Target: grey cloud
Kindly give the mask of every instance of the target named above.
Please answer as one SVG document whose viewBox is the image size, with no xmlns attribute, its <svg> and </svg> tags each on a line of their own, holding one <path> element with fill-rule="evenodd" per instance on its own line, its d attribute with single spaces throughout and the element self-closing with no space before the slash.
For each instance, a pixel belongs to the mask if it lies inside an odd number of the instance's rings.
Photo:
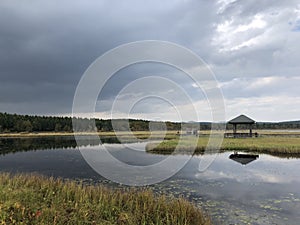
<svg viewBox="0 0 300 225">
<path fill-rule="evenodd" d="M 248 96 L 255 97 L 273 97 L 278 95 L 283 96 L 298 97 L 300 92 L 299 93 L 300 77 L 289 77 L 271 76 L 273 77 L 249 78 L 237 78 L 227 82 L 222 82 L 221 87 L 226 98 L 232 99 L 233 98 L 250 97 Z"/>
<path fill-rule="evenodd" d="M 223 12 L 219 10 L 223 1 L 159 1 L 143 2 L 136 0 L 123 2 L 105 1 L 45 1 L 31 0 L 27 1 L 3 0 L 0 4 L 0 105 L 2 111 L 25 113 L 67 114 L 71 112 L 72 101 L 76 86 L 85 70 L 96 58 L 112 48 L 128 42 L 146 39 L 156 39 L 170 41 L 190 48 L 206 61 L 212 68 L 220 82 L 229 82 L 235 78 L 245 78 L 246 84 L 253 77 L 282 76 L 291 81 L 273 84 L 265 89 L 256 90 L 255 93 L 246 90 L 228 94 L 228 98 L 239 96 L 265 95 L 270 92 L 275 95 L 272 90 L 281 89 L 290 96 L 297 96 L 299 92 L 292 77 L 299 76 L 299 32 L 293 32 L 298 29 L 299 21 L 291 12 L 299 6 L 298 1 L 294 0 L 290 1 L 234 1 L 230 4 L 224 6 Z M 114 98 L 122 87 L 137 78 L 149 75 L 158 75 L 170 78 L 184 87 L 196 102 L 204 97 L 202 91 L 192 87 L 193 82 L 174 69 L 169 69 L 158 66 L 137 66 L 133 68 L 128 68 L 115 75 L 103 90 L 102 97 L 105 102 Z M 233 19 L 232 27 L 250 24 L 256 14 L 262 14 L 268 25 L 261 29 L 255 29 L 244 33 L 232 40 L 234 46 L 255 37 L 263 37 L 259 44 L 234 51 L 222 52 L 218 51 L 225 45 L 221 42 L 213 43 L 221 36 L 216 30 L 218 26 L 228 20 Z M 156 107 L 157 101 L 150 104 Z M 158 87 L 157 92 L 164 90 Z"/>
<path fill-rule="evenodd" d="M 74 90 L 82 74 L 91 62 L 106 51 L 121 44 L 142 39 L 167 39 L 181 43 L 190 42 L 183 37 L 192 37 L 193 30 L 188 34 L 189 29 L 193 29 L 192 25 L 187 26 L 194 16 L 184 12 L 177 3 L 172 7 L 158 3 L 145 6 L 138 1 L 114 5 L 108 1 L 93 1 L 90 5 L 84 1 L 72 2 L 72 8 L 69 1 L 54 1 L 48 2 L 34 1 L 23 3 L 16 1 L 1 1 L 0 22 L 1 32 L 0 43 L 1 49 L 0 60 L 1 74 L 1 87 L 5 86 L 13 90 L 15 95 L 21 97 L 16 101 L 16 97 L 10 98 L 12 91 L 6 93 L 8 101 L 15 102 L 21 101 L 28 97 L 26 102 L 35 101 L 42 97 L 50 103 L 55 102 L 59 93 L 71 101 L 74 91 L 64 92 L 58 90 L 53 94 L 47 94 L 47 87 L 44 93 L 40 92 L 38 86 L 46 86 L 50 83 L 54 85 L 74 85 L 68 90 Z M 39 97 L 35 98 L 27 93 L 26 87 L 31 87 Z M 182 19 L 181 29 L 177 29 Z M 191 6 L 187 5 L 184 9 L 188 10 Z M 112 95 L 110 91 L 105 95 Z M 51 107 L 45 110 L 52 111 Z M 23 114 L 28 109 L 24 108 Z M 179 35 L 183 36 L 181 41 Z M 22 84 L 24 88 L 19 88 Z M 161 9 L 156 7 L 160 5 Z"/>
</svg>

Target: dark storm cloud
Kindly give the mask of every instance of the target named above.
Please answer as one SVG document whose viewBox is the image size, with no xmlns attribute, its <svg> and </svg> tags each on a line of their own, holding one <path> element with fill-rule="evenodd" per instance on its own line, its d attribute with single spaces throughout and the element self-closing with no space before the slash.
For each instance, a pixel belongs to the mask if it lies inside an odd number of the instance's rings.
<svg viewBox="0 0 300 225">
<path fill-rule="evenodd" d="M 36 114 L 70 114 L 75 89 L 83 73 L 95 59 L 110 49 L 129 42 L 148 39 L 155 39 L 174 42 L 191 49 L 206 61 L 212 68 L 224 89 L 225 97 L 237 105 L 237 97 L 258 97 L 262 99 L 266 96 L 276 97 L 276 91 L 280 85 L 281 94 L 291 98 L 299 95 L 298 89 L 299 79 L 293 79 L 299 77 L 299 31 L 300 14 L 298 0 L 274 1 L 242 1 L 238 0 L 200 1 L 184 0 L 152 1 L 109 1 L 101 0 L 87 1 L 55 0 L 51 1 L 33 0 L 24 1 L 12 0 L 1 0 L 0 5 L 0 111 Z M 104 101 L 113 99 L 120 89 L 135 79 L 147 75 L 155 75 L 168 76 L 188 90 L 192 96 L 200 96 L 197 101 L 203 97 L 199 91 L 192 87 L 193 82 L 185 78 L 173 69 L 167 69 L 160 66 L 138 66 L 134 68 L 125 69 L 115 76 L 103 90 L 102 97 Z M 268 81 L 267 77 L 275 79 L 256 90 L 254 95 L 247 85 L 261 80 Z M 236 85 L 245 88 L 231 93 L 230 88 Z M 297 113 L 299 109 L 292 111 Z"/>
<path fill-rule="evenodd" d="M 182 44 L 191 45 L 190 40 L 194 38 L 195 26 L 190 22 L 196 20 L 201 34 L 206 37 L 205 32 L 205 15 L 199 16 L 194 10 L 190 10 L 195 3 L 188 5 L 174 2 L 174 5 L 156 2 L 156 4 L 142 3 L 135 1 L 114 4 L 109 1 L 94 1 L 87 3 L 83 1 L 28 1 L 24 2 L 7 0 L 0 3 L 0 26 L 1 30 L 0 43 L 1 50 L 0 54 L 1 104 L 7 102 L 14 103 L 47 101 L 50 105 L 44 109 L 46 113 L 51 113 L 57 102 L 66 101 L 66 107 L 60 110 L 65 113 L 69 112 L 76 85 L 85 70 L 91 62 L 106 51 L 121 44 L 142 39 L 160 39 L 174 41 Z M 36 109 L 24 107 L 21 113 L 34 113 Z M 104 95 L 108 96 L 114 94 L 113 87 Z M 204 4 L 200 7 L 208 8 L 210 4 Z M 12 111 L 2 107 L 1 111 Z M 124 82 L 119 82 L 118 87 Z M 124 76 L 124 80 L 129 79 Z M 178 6 L 183 5 L 182 9 Z"/>
</svg>

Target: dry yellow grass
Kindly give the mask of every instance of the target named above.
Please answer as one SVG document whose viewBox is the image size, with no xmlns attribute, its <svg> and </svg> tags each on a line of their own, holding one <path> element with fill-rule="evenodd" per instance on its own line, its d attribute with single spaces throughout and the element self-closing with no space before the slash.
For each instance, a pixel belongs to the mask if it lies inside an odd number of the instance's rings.
<svg viewBox="0 0 300 225">
<path fill-rule="evenodd" d="M 84 135 L 88 136 L 89 135 L 95 135 L 95 132 L 78 132 L 76 133 L 70 132 L 22 132 L 20 133 L 0 133 L 0 137 L 29 137 L 58 136 L 63 136 Z M 161 137 L 165 136 L 165 132 L 159 131 L 152 131 L 151 133 L 148 131 L 135 131 L 131 132 L 123 131 L 119 131 L 118 130 L 117 135 L 124 136 L 128 136 L 129 137 L 133 135 L 137 137 L 150 137 L 148 136 L 152 135 L 155 137 Z M 116 132 L 110 131 L 112 132 L 98 132 L 96 133 L 100 136 L 116 136 Z M 172 135 L 176 135 L 177 131 L 168 131 L 166 134 L 167 136 Z"/>
</svg>

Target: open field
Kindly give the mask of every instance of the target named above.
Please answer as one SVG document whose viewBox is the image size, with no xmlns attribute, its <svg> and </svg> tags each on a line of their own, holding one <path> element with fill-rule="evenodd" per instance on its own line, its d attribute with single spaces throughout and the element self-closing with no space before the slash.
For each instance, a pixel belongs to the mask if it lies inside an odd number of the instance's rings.
<svg viewBox="0 0 300 225">
<path fill-rule="evenodd" d="M 39 137 L 60 136 L 72 136 L 77 135 L 86 136 L 98 134 L 101 137 L 114 137 L 118 136 L 126 139 L 126 138 L 130 139 L 128 138 L 136 139 L 134 138 L 143 139 L 158 139 L 163 138 L 168 139 L 172 139 L 176 137 L 177 131 L 168 131 L 165 135 L 165 132 L 159 131 L 151 131 L 153 132 L 145 131 L 135 131 L 131 132 L 123 131 L 125 132 L 122 131 L 118 132 L 96 132 L 98 133 L 92 132 L 83 132 L 79 133 L 67 132 L 37 132 L 31 133 L 27 132 L 15 133 L 0 133 L 0 137 Z"/>
<path fill-rule="evenodd" d="M 134 137 L 142 139 L 148 139 L 152 134 L 152 138 L 160 138 L 165 136 L 166 139 L 172 139 L 176 137 L 177 131 L 176 130 L 172 131 L 167 131 L 166 134 L 162 131 L 132 131 L 134 132 L 123 131 L 113 132 L 115 131 L 107 132 L 97 132 L 98 136 L 116 137 L 116 134 L 121 137 Z M 36 137 L 59 136 L 74 136 L 74 134 L 84 136 L 95 135 L 95 132 L 83 132 L 79 133 L 67 132 L 21 132 L 19 133 L 0 133 L 0 137 Z M 264 136 L 300 136 L 300 130 L 277 130 L 253 130 L 253 133 L 257 132 L 259 135 Z M 200 135 L 209 135 L 211 130 L 204 130 L 200 131 Z M 240 132 L 248 132 L 248 130 L 242 131 Z"/>
<path fill-rule="evenodd" d="M 207 225 L 211 224 L 210 218 L 197 208 L 187 201 L 181 198 L 175 198 L 163 196 L 155 196 L 152 192 L 145 190 L 128 189 L 124 191 L 108 189 L 102 186 L 87 186 L 70 181 L 65 181 L 30 175 L 17 175 L 13 176 L 6 174 L 0 174 L 0 220 L 1 224 L 125 224 L 203 224 Z"/>
<path fill-rule="evenodd" d="M 263 153 L 276 155 L 296 156 L 300 156 L 300 137 L 296 137 L 292 136 L 291 137 L 273 136 L 263 136 L 256 138 L 224 138 L 220 151 L 239 151 Z M 208 136 L 202 136 L 197 139 L 197 137 L 185 137 L 178 147 L 180 149 L 180 153 L 191 152 L 193 147 L 193 142 L 198 141 L 195 150 L 195 154 L 200 154 L 204 153 L 206 147 L 209 139 Z M 162 142 L 158 145 L 155 143 L 149 143 L 146 147 L 146 151 L 156 153 L 169 154 L 173 152 L 175 148 L 178 144 L 178 139 L 171 140 L 166 140 Z"/>
</svg>

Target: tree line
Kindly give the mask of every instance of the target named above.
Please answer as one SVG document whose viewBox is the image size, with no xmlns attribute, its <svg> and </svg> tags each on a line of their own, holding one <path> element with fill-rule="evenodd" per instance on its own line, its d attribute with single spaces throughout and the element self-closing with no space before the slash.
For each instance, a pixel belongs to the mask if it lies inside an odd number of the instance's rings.
<svg viewBox="0 0 300 225">
<path fill-rule="evenodd" d="M 95 129 L 98 131 L 111 131 L 115 130 L 122 131 L 130 131 L 165 130 L 179 130 L 182 128 L 197 127 L 201 130 L 210 130 L 213 124 L 208 122 L 199 123 L 195 122 L 191 123 L 165 122 L 150 121 L 146 120 L 129 119 L 129 121 L 124 119 L 116 119 L 112 120 L 106 119 L 99 119 L 75 118 L 76 122 L 75 130 L 83 132 Z M 0 113 L 0 133 L 19 132 L 72 132 L 73 128 L 72 117 L 44 116 L 20 115 L 16 114 Z M 300 129 L 300 121 L 291 121 L 287 122 L 279 122 L 275 123 L 259 122 L 252 127 L 255 129 Z M 231 125 L 227 123 L 226 128 L 228 129 L 232 129 Z M 247 128 L 247 126 L 241 126 L 240 129 Z M 218 126 L 223 124 L 214 124 Z"/>
<path fill-rule="evenodd" d="M 0 113 L 0 133 L 19 132 L 72 132 L 73 128 L 72 117 L 45 116 L 18 115 L 16 114 Z M 146 131 L 150 129 L 153 130 L 181 130 L 181 124 L 172 122 L 161 122 L 142 120 L 133 119 L 129 119 L 129 124 L 128 120 L 122 119 L 108 120 L 110 119 L 97 119 L 77 118 L 73 118 L 76 122 L 76 127 L 74 127 L 76 131 L 86 132 L 87 131 L 94 131 L 95 127 L 99 131 L 111 131 L 115 130 L 122 131 Z"/>
</svg>

